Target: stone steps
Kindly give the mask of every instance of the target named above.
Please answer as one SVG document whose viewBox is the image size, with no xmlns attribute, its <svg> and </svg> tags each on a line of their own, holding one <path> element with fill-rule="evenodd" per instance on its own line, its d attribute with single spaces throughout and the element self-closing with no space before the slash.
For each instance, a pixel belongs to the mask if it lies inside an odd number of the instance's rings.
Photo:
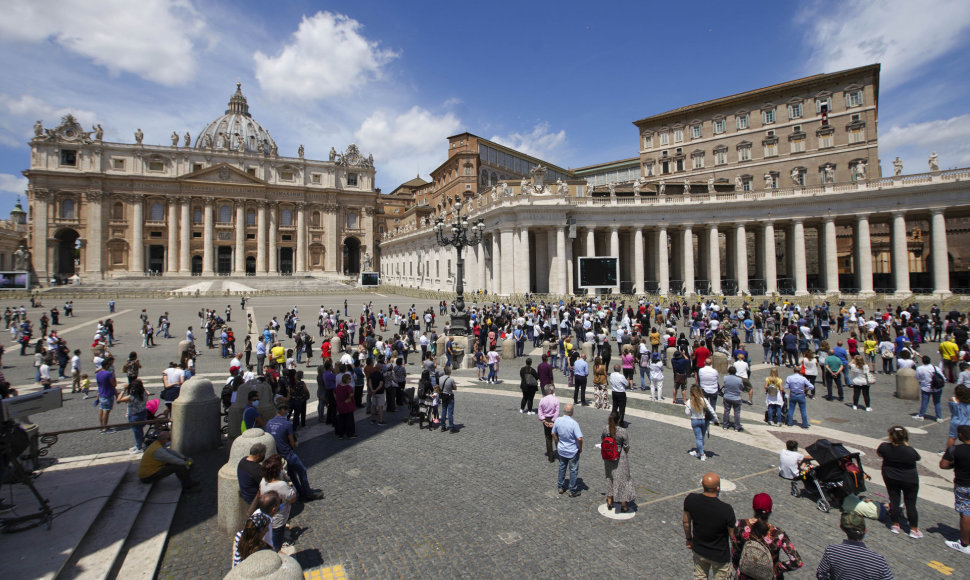
<svg viewBox="0 0 970 580">
<path fill-rule="evenodd" d="M 154 484 L 129 534 L 125 545 L 108 578 L 126 580 L 150 580 L 155 577 L 163 556 L 171 523 L 175 515 L 181 493 L 181 483 L 174 477 L 168 477 Z"/>
</svg>

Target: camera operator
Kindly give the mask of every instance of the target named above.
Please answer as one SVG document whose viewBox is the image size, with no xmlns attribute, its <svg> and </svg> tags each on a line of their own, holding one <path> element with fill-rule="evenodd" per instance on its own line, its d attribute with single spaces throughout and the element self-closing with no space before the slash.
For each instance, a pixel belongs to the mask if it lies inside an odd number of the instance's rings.
<svg viewBox="0 0 970 580">
<path fill-rule="evenodd" d="M 9 383 L 4 380 L 0 379 L 0 399 L 5 399 L 17 395 L 17 391 L 11 387 Z M 0 453 L 0 487 L 4 479 L 9 461 L 6 454 Z M 16 505 L 6 502 L 0 497 L 0 513 L 4 513 L 13 509 Z M 6 431 L 6 425 L 3 430 Z"/>
</svg>

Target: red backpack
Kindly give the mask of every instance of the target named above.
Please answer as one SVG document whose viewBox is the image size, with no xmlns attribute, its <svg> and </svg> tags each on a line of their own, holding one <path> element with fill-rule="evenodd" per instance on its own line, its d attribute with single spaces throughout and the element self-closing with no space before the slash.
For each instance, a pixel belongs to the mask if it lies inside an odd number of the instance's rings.
<svg viewBox="0 0 970 580">
<path fill-rule="evenodd" d="M 619 459 L 620 454 L 618 445 L 614 437 L 607 435 L 602 439 L 601 448 L 601 453 L 602 459 L 610 461 L 615 461 Z"/>
</svg>

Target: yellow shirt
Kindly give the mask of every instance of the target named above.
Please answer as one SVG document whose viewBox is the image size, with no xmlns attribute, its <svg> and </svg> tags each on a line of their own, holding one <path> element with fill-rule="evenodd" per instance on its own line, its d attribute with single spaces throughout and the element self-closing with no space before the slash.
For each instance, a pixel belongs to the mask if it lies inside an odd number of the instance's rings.
<svg viewBox="0 0 970 580">
<path fill-rule="evenodd" d="M 138 477 L 142 479 L 150 477 L 156 473 L 167 464 L 154 458 L 153 453 L 163 445 L 160 441 L 155 441 L 146 449 L 142 457 L 138 471 Z"/>
<path fill-rule="evenodd" d="M 284 347 L 280 346 L 276 346 L 271 349 L 270 353 L 272 358 L 275 359 L 278 364 L 283 364 L 285 361 L 285 351 Z"/>
<path fill-rule="evenodd" d="M 948 340 L 940 343 L 939 347 L 939 351 L 944 360 L 955 361 L 958 359 L 959 349 L 957 345 L 953 342 Z"/>
</svg>

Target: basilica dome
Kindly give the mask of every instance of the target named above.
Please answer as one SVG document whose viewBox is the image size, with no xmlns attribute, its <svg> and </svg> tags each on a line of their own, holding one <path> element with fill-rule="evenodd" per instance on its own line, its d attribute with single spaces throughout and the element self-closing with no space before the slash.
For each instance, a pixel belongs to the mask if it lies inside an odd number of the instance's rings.
<svg viewBox="0 0 970 580">
<path fill-rule="evenodd" d="M 195 149 L 209 149 L 224 150 L 268 155 L 276 153 L 277 149 L 275 142 L 269 132 L 265 129 L 250 115 L 247 101 L 241 91 L 241 83 L 237 83 L 237 90 L 229 100 L 228 107 L 224 114 L 209 124 L 205 128 L 198 136 L 195 142 Z"/>
</svg>

